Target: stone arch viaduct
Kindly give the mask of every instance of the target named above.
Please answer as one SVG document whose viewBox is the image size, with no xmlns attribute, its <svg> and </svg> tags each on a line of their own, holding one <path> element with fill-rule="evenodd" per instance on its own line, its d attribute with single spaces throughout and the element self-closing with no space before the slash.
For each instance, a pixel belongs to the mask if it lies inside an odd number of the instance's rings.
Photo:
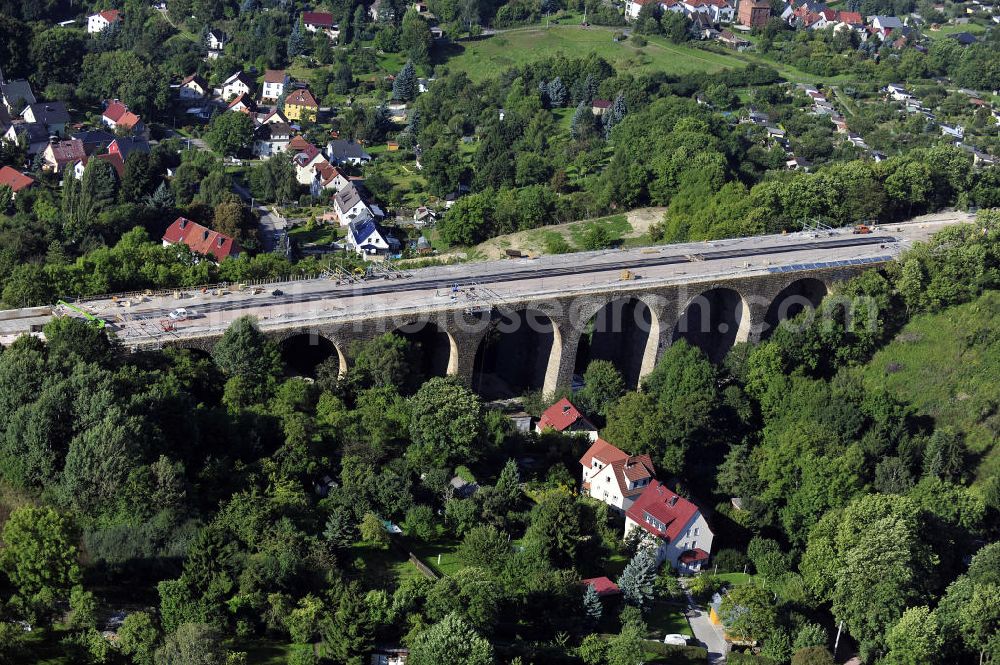
<svg viewBox="0 0 1000 665">
<path fill-rule="evenodd" d="M 416 343 L 424 375 L 455 375 L 486 396 L 500 397 L 534 389 L 548 392 L 570 384 L 591 359 L 605 359 L 614 362 L 632 388 L 653 368 L 665 348 L 682 337 L 703 350 L 713 361 L 719 361 L 736 342 L 757 341 L 769 335 L 778 323 L 806 309 L 812 309 L 842 281 L 871 266 L 843 266 L 686 281 L 678 284 L 637 281 L 618 281 L 570 294 L 550 293 L 521 296 L 470 308 L 466 302 L 454 302 L 413 312 L 375 313 L 358 312 L 351 316 L 312 320 L 307 323 L 261 321 L 261 328 L 281 346 L 287 357 L 315 351 L 320 358 L 336 357 L 342 373 L 352 363 L 352 344 L 394 331 Z M 168 340 L 160 344 L 210 351 L 224 331 Z"/>
</svg>

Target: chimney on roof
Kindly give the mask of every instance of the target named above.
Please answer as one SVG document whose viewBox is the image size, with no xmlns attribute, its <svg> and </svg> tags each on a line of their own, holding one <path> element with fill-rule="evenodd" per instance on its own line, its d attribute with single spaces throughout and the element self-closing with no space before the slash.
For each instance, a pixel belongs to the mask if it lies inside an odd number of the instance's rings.
<svg viewBox="0 0 1000 665">
<path fill-rule="evenodd" d="M 209 230 L 207 229 L 203 231 L 203 239 L 207 240 L 209 236 Z"/>
<path fill-rule="evenodd" d="M 180 228 L 183 229 L 185 228 L 188 222 L 189 221 L 185 218 L 181 218 L 180 221 Z"/>
<path fill-rule="evenodd" d="M 677 502 L 679 497 L 676 495 L 674 495 L 668 499 L 667 505 L 671 507 L 673 507 Z"/>
<path fill-rule="evenodd" d="M 564 413 L 568 413 L 569 412 L 571 407 L 568 405 L 564 405 L 562 408 L 562 412 Z"/>
</svg>

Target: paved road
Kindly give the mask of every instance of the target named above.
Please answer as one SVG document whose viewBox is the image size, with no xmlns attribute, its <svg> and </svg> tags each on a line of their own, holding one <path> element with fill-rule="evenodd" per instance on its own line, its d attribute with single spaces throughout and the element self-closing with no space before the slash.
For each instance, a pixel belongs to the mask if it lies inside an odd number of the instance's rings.
<svg viewBox="0 0 1000 665">
<path fill-rule="evenodd" d="M 148 343 L 163 335 L 157 323 L 173 308 L 184 307 L 201 315 L 177 325 L 173 335 L 186 337 L 217 333 L 240 315 L 256 315 L 263 329 L 383 315 L 410 319 L 425 315 L 504 306 L 506 301 L 620 291 L 651 286 L 702 283 L 720 278 L 747 277 L 837 264 L 885 261 L 946 225 L 968 220 L 968 216 L 955 213 L 909 224 L 888 225 L 872 236 L 853 236 L 848 229 L 831 235 L 802 233 L 650 247 L 454 265 L 410 271 L 406 279 L 368 281 L 360 284 L 341 284 L 327 278 L 280 283 L 281 295 L 271 295 L 272 287 L 256 294 L 229 288 L 223 292 L 191 291 L 132 298 L 128 304 L 123 300 L 97 299 L 80 304 L 88 311 L 111 322 L 122 321 L 116 330 L 125 341 Z M 25 320 L 36 315 L 11 313 L 0 322 L 0 335 L 14 334 L 40 322 Z M 623 267 L 638 273 L 639 281 L 620 281 Z"/>
<path fill-rule="evenodd" d="M 723 636 L 722 630 L 710 621 L 708 609 L 703 607 L 699 606 L 685 587 L 685 593 L 687 601 L 687 617 L 698 644 L 707 650 L 710 664 L 723 663 L 730 648 Z M 686 581 L 682 579 L 682 587 Z"/>
</svg>

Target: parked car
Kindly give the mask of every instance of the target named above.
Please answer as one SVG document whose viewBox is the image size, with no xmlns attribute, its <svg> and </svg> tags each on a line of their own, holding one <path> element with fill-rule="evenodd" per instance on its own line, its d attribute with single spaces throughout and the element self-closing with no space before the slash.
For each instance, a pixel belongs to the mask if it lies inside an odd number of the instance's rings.
<svg viewBox="0 0 1000 665">
<path fill-rule="evenodd" d="M 680 646 L 684 646 L 688 645 L 688 639 L 686 635 L 680 634 L 667 634 L 664 639 L 664 644 Z"/>
</svg>

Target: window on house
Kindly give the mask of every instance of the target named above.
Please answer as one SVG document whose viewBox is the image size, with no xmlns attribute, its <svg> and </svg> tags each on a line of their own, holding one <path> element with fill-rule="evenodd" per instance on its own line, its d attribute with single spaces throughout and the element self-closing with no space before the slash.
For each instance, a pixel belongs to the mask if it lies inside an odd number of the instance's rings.
<svg viewBox="0 0 1000 665">
<path fill-rule="evenodd" d="M 699 534 L 699 528 L 695 527 L 693 530 L 693 534 L 694 536 L 698 536 Z"/>
</svg>

